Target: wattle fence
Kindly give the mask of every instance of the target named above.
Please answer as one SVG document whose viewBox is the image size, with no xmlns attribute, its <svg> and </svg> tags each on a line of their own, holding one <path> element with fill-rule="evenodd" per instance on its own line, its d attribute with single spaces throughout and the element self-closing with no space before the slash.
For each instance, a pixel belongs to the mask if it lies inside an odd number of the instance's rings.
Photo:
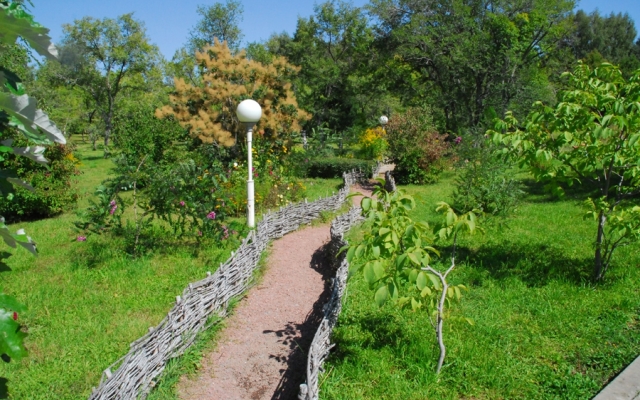
<svg viewBox="0 0 640 400">
<path fill-rule="evenodd" d="M 203 280 L 189 284 L 165 318 L 155 327 L 150 328 L 148 333 L 130 345 L 130 351 L 104 371 L 99 385 L 90 396 L 90 400 L 146 399 L 169 360 L 182 354 L 193 342 L 199 332 L 207 328 L 207 322 L 212 315 L 225 316 L 231 299 L 243 293 L 250 285 L 261 255 L 271 241 L 297 229 L 319 217 L 321 212 L 337 210 L 341 207 L 349 193 L 351 185 L 369 178 L 367 173 L 353 171 L 343 175 L 344 186 L 337 194 L 312 202 L 307 202 L 290 205 L 276 212 L 266 214 L 231 257 L 212 274 L 208 273 Z M 317 399 L 318 373 L 330 349 L 329 336 L 340 312 L 340 301 L 346 282 L 346 260 L 342 260 L 334 285 L 334 292 L 325 310 L 325 315 L 312 345 L 307 376 L 307 399 Z M 330 230 L 335 254 L 343 244 L 342 235 L 359 217 L 360 213 L 357 208 L 335 219 Z"/>
</svg>

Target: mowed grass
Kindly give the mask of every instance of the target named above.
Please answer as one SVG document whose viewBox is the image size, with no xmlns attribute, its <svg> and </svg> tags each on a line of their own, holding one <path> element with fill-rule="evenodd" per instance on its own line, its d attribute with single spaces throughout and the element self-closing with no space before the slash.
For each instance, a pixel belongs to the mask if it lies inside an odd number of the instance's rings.
<svg viewBox="0 0 640 400">
<path fill-rule="evenodd" d="M 23 360 L 0 364 L 0 376 L 7 378 L 11 399 L 76 399 L 87 398 L 93 387 L 98 385 L 103 370 L 128 352 L 130 343 L 145 334 L 149 327 L 157 325 L 164 317 L 188 283 L 202 279 L 228 257 L 234 246 L 221 247 L 213 242 L 205 242 L 199 246 L 194 242 L 185 241 L 156 249 L 146 256 L 135 259 L 126 253 L 123 240 L 106 235 L 91 235 L 85 243 L 76 241 L 78 234 L 73 224 L 77 217 L 73 211 L 45 220 L 15 224 L 11 229 L 24 228 L 38 244 L 39 256 L 35 257 L 20 249 L 2 252 L 4 262 L 0 267 L 3 292 L 14 296 L 29 309 L 18 317 L 28 334 L 25 342 L 29 355 Z M 81 196 L 77 207 L 85 208 L 96 187 L 109 175 L 112 162 L 102 158 L 103 151 L 91 151 L 88 145 L 80 143 L 76 155 L 81 162 L 82 173 L 74 184 Z M 333 189 L 337 182 L 314 180 L 309 196 L 311 200 Z"/>
<path fill-rule="evenodd" d="M 424 312 L 401 311 L 389 304 L 379 309 L 373 302 L 373 293 L 359 274 L 349 280 L 346 300 L 333 339 L 337 344 L 321 378 L 321 397 L 327 399 L 589 399 L 640 353 L 640 256 L 637 245 L 620 249 L 614 256 L 614 264 L 604 283 L 595 285 L 589 282 L 592 265 L 595 222 L 583 219 L 582 197 L 577 196 L 555 201 L 541 194 L 537 186 L 529 184 L 530 194 L 504 227 L 491 224 L 484 235 L 461 241 L 458 255 L 459 267 L 452 275 L 451 282 L 467 284 L 471 289 L 453 309 L 455 315 L 472 318 L 476 325 L 445 321 L 445 336 L 448 352 L 440 377 L 434 373 L 439 353 L 434 332 Z M 402 188 L 417 199 L 416 218 L 435 223 L 439 217 L 434 211 L 436 201 L 451 201 L 451 177 L 446 177 L 438 185 L 420 187 L 410 186 Z M 361 233 L 354 231 L 351 239 L 356 240 Z M 442 256 L 448 257 L 451 250 L 447 247 Z"/>
</svg>

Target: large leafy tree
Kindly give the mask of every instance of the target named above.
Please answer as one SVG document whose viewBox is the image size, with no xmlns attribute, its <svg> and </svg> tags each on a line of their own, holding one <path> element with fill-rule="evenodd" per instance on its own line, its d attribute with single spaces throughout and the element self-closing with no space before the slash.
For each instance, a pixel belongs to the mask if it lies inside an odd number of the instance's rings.
<svg viewBox="0 0 640 400">
<path fill-rule="evenodd" d="M 518 158 L 523 166 L 527 166 L 538 180 L 547 182 L 548 188 L 561 195 L 566 186 L 581 185 L 595 189 L 595 193 L 587 202 L 589 209 L 588 215 L 594 218 L 597 222 L 593 276 L 596 281 L 602 279 L 607 271 L 616 248 L 640 240 L 640 206 L 631 200 L 640 194 L 640 70 L 636 71 L 629 80 L 625 80 L 620 70 L 610 64 L 604 64 L 592 70 L 587 65 L 580 63 L 573 73 L 567 73 L 569 89 L 562 95 L 561 100 L 554 108 L 538 102 L 524 124 L 520 124 L 508 113 L 506 119 L 497 123 L 493 132 L 494 140 L 505 145 L 506 154 Z"/>
<path fill-rule="evenodd" d="M 375 93 L 367 90 L 373 86 L 368 79 L 370 75 L 368 66 L 375 53 L 370 50 L 374 38 L 373 32 L 363 11 L 345 2 L 333 0 L 314 6 L 314 15 L 308 18 L 299 18 L 297 28 L 292 41 L 288 44 L 284 53 L 292 63 L 301 67 L 296 90 L 301 106 L 314 115 L 313 124 L 318 125 L 325 123 L 331 128 L 342 129 L 350 126 L 365 114 L 368 106 L 376 101 Z M 377 110 L 373 112 L 378 116 L 381 110 Z"/>
<path fill-rule="evenodd" d="M 63 27 L 65 34 L 63 41 L 62 63 L 66 66 L 66 76 L 69 84 L 74 85 L 82 89 L 93 103 L 104 126 L 104 136 L 105 154 L 107 154 L 113 127 L 114 116 L 119 98 L 124 91 L 137 88 L 135 79 L 124 79 L 135 74 L 145 74 L 155 64 L 159 53 L 157 47 L 149 43 L 143 23 L 134 19 L 132 14 L 126 14 L 115 19 L 105 18 L 101 20 L 85 17 Z"/>
<path fill-rule="evenodd" d="M 638 50 L 640 40 L 635 43 L 637 32 L 634 22 L 627 13 L 611 14 L 603 17 L 597 10 L 589 14 L 579 10 L 574 17 L 575 30 L 567 43 L 576 59 L 581 59 L 596 65 L 605 60 L 621 67 L 623 71 L 630 73 L 640 66 L 640 54 Z"/>
<path fill-rule="evenodd" d="M 538 69 L 545 60 L 553 56 L 560 39 L 565 37 L 570 26 L 569 15 L 573 7 L 573 0 L 373 0 L 369 10 L 378 20 L 376 27 L 378 39 L 394 56 L 410 66 L 422 85 L 422 91 L 430 94 L 432 101 L 443 113 L 447 130 L 456 131 L 461 128 L 475 126 L 481 122 L 486 110 L 492 107 L 502 113 L 522 91 L 527 89 L 528 81 L 523 75 L 536 75 L 531 69 Z"/>
<path fill-rule="evenodd" d="M 228 47 L 234 52 L 238 51 L 243 37 L 239 24 L 242 20 L 243 10 L 242 4 L 234 0 L 227 0 L 224 4 L 219 2 L 209 6 L 199 5 L 196 12 L 202 17 L 190 32 L 186 45 L 176 51 L 171 61 L 166 64 L 166 74 L 171 80 L 175 77 L 183 78 L 192 84 L 197 85 L 201 83 L 200 78 L 201 71 L 195 60 L 195 53 L 202 50 L 207 46 L 213 45 L 215 39 L 226 42 Z"/>
</svg>

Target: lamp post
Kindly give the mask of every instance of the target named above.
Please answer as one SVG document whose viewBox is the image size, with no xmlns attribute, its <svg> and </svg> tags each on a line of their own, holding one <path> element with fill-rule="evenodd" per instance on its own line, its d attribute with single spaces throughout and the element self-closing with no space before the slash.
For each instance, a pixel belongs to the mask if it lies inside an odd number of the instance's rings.
<svg viewBox="0 0 640 400">
<path fill-rule="evenodd" d="M 246 135 L 248 155 L 248 169 L 247 192 L 247 224 L 249 228 L 253 228 L 255 224 L 254 193 L 253 171 L 252 162 L 252 138 L 253 128 L 260 119 L 262 114 L 261 106 L 256 101 L 249 99 L 242 101 L 238 106 L 236 112 L 237 117 L 246 129 Z"/>
<path fill-rule="evenodd" d="M 382 115 L 379 119 L 379 121 L 384 130 L 385 128 L 385 127 L 388 122 L 388 117 L 384 115 Z"/>
</svg>

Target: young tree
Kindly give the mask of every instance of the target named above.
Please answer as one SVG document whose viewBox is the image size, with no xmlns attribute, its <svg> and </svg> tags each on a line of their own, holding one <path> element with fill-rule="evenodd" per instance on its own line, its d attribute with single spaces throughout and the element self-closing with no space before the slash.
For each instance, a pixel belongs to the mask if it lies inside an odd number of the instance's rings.
<svg viewBox="0 0 640 400">
<path fill-rule="evenodd" d="M 171 116 L 175 117 L 183 127 L 188 128 L 192 137 L 196 137 L 206 143 L 214 143 L 224 146 L 233 146 L 236 142 L 238 133 L 242 134 L 243 130 L 236 116 L 236 108 L 239 102 L 247 98 L 252 98 L 260 104 L 263 110 L 263 116 L 257 127 L 273 136 L 300 130 L 300 122 L 308 120 L 309 114 L 299 109 L 290 81 L 299 69 L 291 65 L 282 57 L 275 58 L 271 64 L 266 66 L 247 58 L 244 50 L 233 55 L 226 44 L 214 39 L 214 45 L 196 53 L 197 64 L 202 68 L 202 86 L 197 86 L 187 83 L 181 78 L 175 78 L 175 93 L 170 96 L 171 105 L 164 106 L 156 111 L 156 116 L 160 118 Z"/>
<path fill-rule="evenodd" d="M 601 280 L 609 267 L 613 253 L 620 246 L 626 245 L 640 238 L 640 207 L 627 201 L 640 193 L 640 70 L 636 71 L 628 81 L 624 79 L 620 70 L 608 63 L 592 70 L 581 62 L 572 73 L 567 73 L 569 88 L 555 107 L 546 106 L 538 102 L 524 124 L 520 125 L 509 113 L 504 121 L 497 121 L 495 131 L 489 131 L 496 142 L 505 145 L 505 153 L 517 158 L 523 166 L 527 166 L 537 179 L 548 183 L 548 188 L 557 194 L 563 194 L 563 185 L 591 185 L 597 189 L 597 195 L 587 201 L 589 209 L 588 216 L 594 217 L 597 222 L 593 276 L 594 280 Z"/>
<path fill-rule="evenodd" d="M 63 40 L 64 50 L 61 61 L 66 67 L 66 75 L 68 82 L 81 88 L 94 103 L 104 125 L 104 137 L 105 155 L 107 155 L 112 132 L 114 115 L 119 97 L 124 89 L 135 89 L 135 85 L 126 85 L 125 77 L 148 71 L 155 61 L 158 53 L 157 47 L 149 43 L 143 23 L 134 19 L 132 14 L 126 14 L 114 19 L 105 18 L 100 21 L 89 16 L 63 26 L 65 34 Z"/>
</svg>

